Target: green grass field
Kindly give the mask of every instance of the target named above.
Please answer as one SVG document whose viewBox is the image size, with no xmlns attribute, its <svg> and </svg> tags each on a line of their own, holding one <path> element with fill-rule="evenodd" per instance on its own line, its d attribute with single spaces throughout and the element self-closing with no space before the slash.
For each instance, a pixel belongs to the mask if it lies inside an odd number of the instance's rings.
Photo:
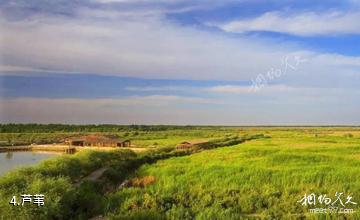
<svg viewBox="0 0 360 220">
<path fill-rule="evenodd" d="M 147 176 L 155 176 L 155 183 L 144 188 L 132 187 L 119 191 L 112 196 L 122 198 L 115 212 L 109 215 L 118 218 L 125 215 L 136 217 L 152 215 L 156 213 L 169 219 L 226 219 L 253 218 L 285 219 L 306 217 L 311 218 L 326 218 L 325 214 L 311 214 L 307 211 L 311 206 L 306 207 L 297 202 L 306 194 L 314 193 L 318 195 L 325 194 L 334 198 L 336 192 L 344 192 L 344 201 L 347 195 L 352 195 L 354 202 L 360 202 L 360 134 L 358 129 L 338 129 L 319 128 L 315 129 L 247 129 L 246 133 L 257 133 L 262 132 L 268 134 L 272 138 L 255 140 L 234 146 L 204 151 L 196 154 L 159 161 L 155 164 L 142 166 L 135 174 L 140 178 Z M 360 215 L 356 213 L 351 215 L 333 215 L 331 216 L 359 219 Z M 347 208 L 357 209 L 356 205 L 347 204 Z M 323 204 L 315 207 L 325 207 Z"/>
<path fill-rule="evenodd" d="M 329 207 L 317 199 L 315 205 L 304 206 L 299 202 L 306 194 L 325 195 L 335 201 L 335 192 L 344 193 L 340 198 L 345 203 L 350 195 L 352 202 L 360 203 L 360 128 L 320 127 L 293 128 L 287 127 L 278 128 L 272 127 L 207 127 L 203 128 L 184 129 L 178 128 L 161 131 L 128 131 L 114 132 L 121 137 L 129 137 L 136 145 L 159 149 L 135 156 L 127 153 L 93 153 L 85 152 L 78 155 L 60 157 L 46 161 L 34 167 L 12 172 L 0 178 L 0 183 L 7 185 L 0 190 L 2 204 L 13 194 L 24 190 L 41 189 L 51 198 L 56 199 L 56 203 L 43 209 L 25 209 L 20 212 L 9 209 L 7 205 L 1 204 L 0 208 L 10 216 L 16 215 L 23 219 L 30 219 L 36 216 L 40 219 L 84 219 L 100 215 L 113 219 L 269 219 L 360 219 L 358 204 L 345 204 L 345 208 L 355 210 L 354 214 L 313 214 L 308 209 Z M 247 136 L 262 134 L 267 138 L 251 140 L 236 145 L 191 152 L 184 154 L 175 150 L 175 144 L 185 140 L 212 140 L 231 135 Z M 86 182 L 77 187 L 72 186 L 78 179 L 77 172 L 83 176 L 101 167 L 103 165 L 110 167 L 99 182 Z M 128 180 L 128 184 L 120 188 L 114 187 Z M 342 208 L 341 204 L 337 202 L 332 206 Z M 70 170 L 72 166 L 76 166 L 76 170 Z M 55 132 L 48 135 L 56 136 Z M 117 154 L 122 156 L 117 160 Z M 58 193 L 64 189 L 64 194 Z M 47 133 L 40 133 L 46 137 Z"/>
</svg>

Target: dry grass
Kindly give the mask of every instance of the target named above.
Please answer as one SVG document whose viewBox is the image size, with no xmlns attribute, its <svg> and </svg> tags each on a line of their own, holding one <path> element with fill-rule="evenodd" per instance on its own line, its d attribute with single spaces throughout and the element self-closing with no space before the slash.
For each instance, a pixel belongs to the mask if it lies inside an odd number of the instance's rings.
<svg viewBox="0 0 360 220">
<path fill-rule="evenodd" d="M 150 175 L 151 176 L 145 176 L 141 178 L 134 178 L 130 180 L 130 184 L 129 185 L 133 187 L 139 187 L 143 188 L 154 183 L 155 183 L 156 179 L 155 177 Z"/>
</svg>

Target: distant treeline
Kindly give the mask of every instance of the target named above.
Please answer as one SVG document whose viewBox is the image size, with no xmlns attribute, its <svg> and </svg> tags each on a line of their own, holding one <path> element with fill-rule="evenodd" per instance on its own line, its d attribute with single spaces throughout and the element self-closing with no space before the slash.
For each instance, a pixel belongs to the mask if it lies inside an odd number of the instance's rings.
<svg viewBox="0 0 360 220">
<path fill-rule="evenodd" d="M 81 125 L 54 124 L 0 124 L 0 133 L 21 133 L 25 132 L 32 133 L 41 133 L 64 132 L 110 132 L 133 131 L 161 131 L 177 129 L 189 129 L 187 130 L 195 129 L 214 128 L 210 126 L 186 126 L 164 125 L 123 125 L 105 124 L 95 125 L 97 124 Z"/>
</svg>

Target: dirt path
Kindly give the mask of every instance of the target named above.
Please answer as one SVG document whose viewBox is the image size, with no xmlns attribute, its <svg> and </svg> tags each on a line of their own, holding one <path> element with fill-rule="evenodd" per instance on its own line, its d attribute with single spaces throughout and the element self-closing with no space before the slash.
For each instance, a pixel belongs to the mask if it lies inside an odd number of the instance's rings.
<svg viewBox="0 0 360 220">
<path fill-rule="evenodd" d="M 94 171 L 87 176 L 83 178 L 78 182 L 73 185 L 76 187 L 80 186 L 82 182 L 87 181 L 95 181 L 99 179 L 108 168 L 107 167 L 103 167 Z M 120 148 L 123 149 L 129 149 L 135 152 L 142 152 L 147 151 L 150 149 L 148 148 L 141 148 L 128 147 L 124 148 Z M 111 150 L 115 149 L 114 148 L 110 148 L 110 151 Z M 104 149 L 105 148 L 98 148 L 100 149 Z M 107 150 L 109 150 L 109 149 L 105 149 Z M 94 149 L 93 147 L 92 149 Z"/>
<path fill-rule="evenodd" d="M 89 175 L 86 177 L 82 179 L 82 181 L 86 180 L 95 181 L 100 178 L 107 169 L 108 168 L 105 167 L 101 168 L 93 172 Z"/>
<path fill-rule="evenodd" d="M 94 171 L 87 176 L 83 178 L 78 182 L 73 185 L 76 187 L 77 187 L 81 185 L 81 183 L 87 180 L 90 181 L 95 181 L 99 179 L 108 168 L 107 167 L 103 167 L 103 168 L 98 169 Z"/>
</svg>

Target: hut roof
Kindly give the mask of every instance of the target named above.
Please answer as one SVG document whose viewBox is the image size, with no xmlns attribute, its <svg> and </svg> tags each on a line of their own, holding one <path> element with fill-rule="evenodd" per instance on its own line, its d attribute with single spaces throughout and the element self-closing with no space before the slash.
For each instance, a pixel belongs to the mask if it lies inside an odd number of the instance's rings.
<svg viewBox="0 0 360 220">
<path fill-rule="evenodd" d="M 94 142 L 110 143 L 117 142 L 122 142 L 120 143 L 127 141 L 118 138 L 114 135 L 88 135 L 84 136 L 79 136 L 68 138 L 67 137 L 66 141 L 77 141 Z"/>
<path fill-rule="evenodd" d="M 179 144 L 182 144 L 197 145 L 208 143 L 208 141 L 201 141 L 197 140 L 199 141 L 184 141 Z"/>
</svg>

